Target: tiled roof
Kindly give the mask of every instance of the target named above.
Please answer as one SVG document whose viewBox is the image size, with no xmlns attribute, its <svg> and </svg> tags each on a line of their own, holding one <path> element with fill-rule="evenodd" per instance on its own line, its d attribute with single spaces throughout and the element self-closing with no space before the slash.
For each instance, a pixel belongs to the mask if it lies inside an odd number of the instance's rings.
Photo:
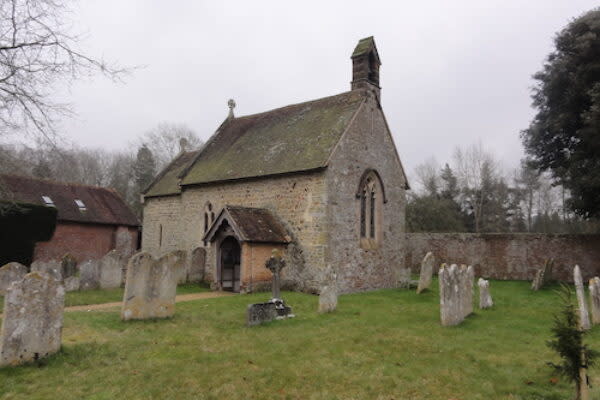
<svg viewBox="0 0 600 400">
<path fill-rule="evenodd" d="M 337 95 L 281 108 L 258 114 L 227 119 L 203 148 L 189 167 L 185 169 L 180 176 L 182 185 L 190 185 L 313 170 L 326 167 L 329 156 L 367 95 L 364 90 L 355 90 Z"/>
<path fill-rule="evenodd" d="M 163 196 L 168 195 L 173 195 L 181 193 L 181 189 L 179 185 L 179 176 L 185 168 L 187 168 L 197 155 L 198 155 L 199 151 L 183 152 L 173 160 L 154 180 L 145 192 L 144 195 L 147 197 Z"/>
<path fill-rule="evenodd" d="M 115 190 L 100 187 L 58 182 L 14 175 L 0 175 L 0 183 L 8 193 L 12 201 L 44 205 L 48 205 L 43 196 L 48 198 L 58 211 L 58 221 L 134 226 L 140 226 L 139 220 Z M 84 207 L 79 207 L 74 200 L 79 200 Z"/>
<path fill-rule="evenodd" d="M 212 225 L 204 236 L 204 240 L 211 241 L 225 220 L 230 224 L 237 235 L 240 241 L 270 243 L 289 243 L 291 239 L 287 231 L 284 226 L 277 217 L 272 214 L 269 210 L 260 208 L 253 208 L 229 205 L 224 207 Z"/>
</svg>

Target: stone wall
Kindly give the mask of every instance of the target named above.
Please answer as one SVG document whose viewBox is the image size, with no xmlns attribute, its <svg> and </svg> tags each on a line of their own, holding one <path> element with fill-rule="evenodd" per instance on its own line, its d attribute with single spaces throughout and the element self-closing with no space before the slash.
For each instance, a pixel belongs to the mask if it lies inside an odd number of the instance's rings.
<svg viewBox="0 0 600 400">
<path fill-rule="evenodd" d="M 397 274 L 404 261 L 405 213 L 405 178 L 392 136 L 389 131 L 382 110 L 372 96 L 361 108 L 331 157 L 329 166 L 326 171 L 329 202 L 327 213 L 327 220 L 329 236 L 329 246 L 324 248 L 327 261 L 337 273 L 338 285 L 341 292 L 349 292 L 389 287 L 395 287 L 398 280 Z M 380 176 L 387 200 L 384 204 L 377 224 L 381 224 L 382 234 L 376 244 L 367 249 L 360 246 L 360 199 L 356 197 L 362 176 L 367 169 L 374 169 Z"/>
<path fill-rule="evenodd" d="M 495 279 L 518 280 L 532 280 L 536 270 L 542 266 L 547 258 L 555 258 L 553 277 L 567 281 L 573 281 L 573 268 L 576 263 L 580 266 L 585 281 L 600 274 L 600 235 L 556 235 L 534 234 L 481 234 L 459 233 L 408 233 L 407 240 L 406 263 L 414 272 L 418 271 L 420 262 L 428 251 L 432 251 L 436 259 L 437 271 L 441 262 L 474 265 L 476 276 Z"/>
<path fill-rule="evenodd" d="M 206 204 L 210 202 L 216 215 L 226 205 L 266 208 L 272 211 L 286 226 L 297 244 L 289 245 L 287 258 L 289 263 L 283 273 L 283 278 L 297 282 L 300 290 L 314 290 L 318 286 L 315 280 L 316 272 L 324 266 L 326 235 L 325 215 L 326 193 L 324 175 L 322 171 L 313 173 L 293 174 L 265 179 L 247 180 L 189 188 L 180 196 L 145 199 L 142 249 L 156 256 L 175 250 L 189 251 L 205 244 L 201 241 L 204 234 L 204 213 Z M 206 279 L 216 279 L 216 256 L 214 246 L 207 246 Z"/>
</svg>

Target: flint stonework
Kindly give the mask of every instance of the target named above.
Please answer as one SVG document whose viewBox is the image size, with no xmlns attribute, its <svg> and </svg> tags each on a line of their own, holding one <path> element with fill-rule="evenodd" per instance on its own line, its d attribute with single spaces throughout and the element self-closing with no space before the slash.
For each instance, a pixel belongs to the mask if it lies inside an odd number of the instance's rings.
<svg viewBox="0 0 600 400">
<path fill-rule="evenodd" d="M 64 297 L 65 292 L 61 283 L 48 274 L 41 272 L 33 272 L 28 274 L 21 280 L 12 283 L 8 289 L 5 298 L 2 325 L 0 339 L 0 366 L 7 366 L 16 365 L 42 358 L 58 351 L 61 346 L 61 336 L 63 323 Z"/>
<path fill-rule="evenodd" d="M 0 295 L 5 295 L 7 289 L 12 282 L 21 280 L 27 273 L 27 268 L 23 265 L 19 263 L 15 262 L 10 263 L 6 264 L 0 268 Z"/>
<path fill-rule="evenodd" d="M 586 330 L 590 330 L 590 323 L 589 316 L 585 299 L 585 294 L 584 290 L 583 281 L 580 269 L 577 264 L 574 269 L 574 281 L 576 289 L 576 293 L 578 302 L 578 306 L 580 319 L 580 325 L 581 329 Z"/>
<path fill-rule="evenodd" d="M 165 255 L 156 261 L 149 253 L 142 252 L 133 256 L 128 263 L 126 283 L 121 314 L 122 320 L 158 318 L 164 318 L 172 316 L 175 311 L 175 302 L 177 282 L 183 268 L 185 268 L 185 253 L 181 251 L 176 251 Z"/>
<path fill-rule="evenodd" d="M 589 284 L 591 313 L 592 317 L 592 321 L 591 321 L 593 325 L 600 324 L 600 277 L 595 277 L 589 280 Z"/>
<path fill-rule="evenodd" d="M 431 284 L 433 274 L 433 270 L 435 262 L 435 259 L 432 252 L 428 252 L 422 261 L 421 265 L 420 276 L 417 291 L 418 294 L 429 288 Z"/>
<path fill-rule="evenodd" d="M 478 282 L 480 298 L 479 307 L 481 309 L 485 309 L 493 307 L 493 301 L 489 289 L 489 281 L 479 278 Z"/>
<path fill-rule="evenodd" d="M 30 271 L 33 272 L 40 272 L 47 273 L 55 279 L 62 281 L 63 277 L 62 270 L 62 263 L 58 261 L 54 260 L 45 261 L 41 261 L 37 260 L 39 261 L 35 261 L 31 264 Z"/>
<path fill-rule="evenodd" d="M 100 262 L 97 260 L 87 260 L 80 265 L 80 290 L 95 290 L 100 288 Z"/>
<path fill-rule="evenodd" d="M 124 256 L 115 250 L 113 250 L 108 253 L 100 260 L 99 273 L 99 287 L 102 289 L 106 289 L 117 288 L 121 286 L 124 260 Z"/>
</svg>

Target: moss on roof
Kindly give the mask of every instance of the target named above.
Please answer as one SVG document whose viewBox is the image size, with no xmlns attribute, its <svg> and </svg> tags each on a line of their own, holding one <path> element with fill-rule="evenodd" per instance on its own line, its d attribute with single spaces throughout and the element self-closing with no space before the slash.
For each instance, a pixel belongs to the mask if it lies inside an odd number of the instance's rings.
<svg viewBox="0 0 600 400">
<path fill-rule="evenodd" d="M 227 120 L 204 147 L 188 170 L 183 172 L 182 185 L 189 185 L 310 170 L 325 167 L 329 156 L 365 97 L 365 92 L 356 90 L 329 97 L 277 109 L 263 113 Z"/>
<path fill-rule="evenodd" d="M 364 38 L 360 40 L 355 48 L 351 57 L 352 58 L 359 56 L 367 52 L 374 46 L 375 46 L 374 42 L 374 38 L 375 37 L 371 36 L 370 37 Z"/>
<path fill-rule="evenodd" d="M 179 179 L 178 177 L 185 168 L 192 162 L 199 152 L 200 151 L 193 151 L 191 152 L 186 152 L 182 153 L 171 162 L 155 179 L 144 194 L 147 197 L 171 195 L 179 194 L 181 191 L 179 184 Z"/>
</svg>

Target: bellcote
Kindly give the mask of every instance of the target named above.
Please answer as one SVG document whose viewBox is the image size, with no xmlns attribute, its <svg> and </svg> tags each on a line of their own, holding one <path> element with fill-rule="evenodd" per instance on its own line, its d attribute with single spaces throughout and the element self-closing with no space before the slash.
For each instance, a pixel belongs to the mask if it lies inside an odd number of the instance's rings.
<svg viewBox="0 0 600 400">
<path fill-rule="evenodd" d="M 373 37 L 372 36 L 360 40 L 354 50 L 351 57 L 352 61 L 352 76 L 351 89 L 366 89 L 374 91 L 379 101 L 380 98 L 379 71 L 381 63 Z"/>
</svg>

